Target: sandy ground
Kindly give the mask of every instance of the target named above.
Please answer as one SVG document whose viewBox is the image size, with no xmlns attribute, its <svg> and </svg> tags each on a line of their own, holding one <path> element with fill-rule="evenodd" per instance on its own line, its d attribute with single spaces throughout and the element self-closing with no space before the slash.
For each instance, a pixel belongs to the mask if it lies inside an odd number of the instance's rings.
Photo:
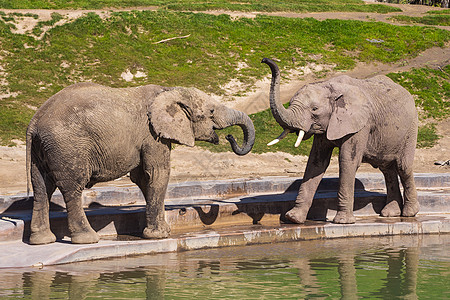
<svg viewBox="0 0 450 300">
<path fill-rule="evenodd" d="M 284 153 L 249 154 L 242 157 L 237 156 L 230 152 L 224 153 L 214 153 L 195 147 L 176 146 L 171 155 L 171 182 L 177 182 L 199 180 L 241 178 L 256 178 L 264 176 L 289 176 L 302 177 L 308 157 L 300 155 L 296 156 Z M 444 48 L 435 48 L 429 49 L 415 58 L 391 64 L 360 64 L 354 69 L 344 73 L 357 78 L 364 78 L 380 74 L 403 71 L 416 67 L 426 66 L 436 68 L 450 64 L 450 44 Z M 0 146 L 0 195 L 10 195 L 26 192 L 25 147 L 23 143 L 19 142 L 17 147 L 8 147 Z M 450 159 L 450 117 L 437 125 L 438 132 L 442 137 L 437 145 L 429 149 L 420 149 L 416 150 L 415 167 L 415 173 L 439 173 L 450 172 L 450 167 L 434 165 L 435 161 L 445 161 Z M 224 101 L 227 105 L 241 110 L 247 113 L 252 113 L 268 108 L 269 77 L 256 83 L 253 91 L 242 97 L 229 97 Z M 318 19 L 334 18 L 364 20 L 374 19 L 378 21 L 391 22 L 386 19 L 390 14 L 385 15 L 361 13 L 313 13 L 309 14 L 281 14 L 296 17 L 314 17 Z M 287 101 L 303 84 L 317 80 L 312 73 L 297 78 L 294 70 L 290 76 L 291 80 L 281 84 L 282 100 Z M 419 16 L 427 11 L 430 7 L 401 5 L 404 14 Z M 122 186 L 131 184 L 128 178 L 124 177 L 115 181 L 101 184 L 111 186 Z M 338 171 L 337 158 L 333 158 L 326 175 L 330 176 L 337 175 Z M 359 169 L 359 173 L 380 172 L 364 163 Z M 41 14 L 43 18 L 50 16 L 50 12 L 43 10 L 38 11 L 34 10 L 30 12 Z M 33 23 L 24 23 L 20 28 L 28 30 L 32 29 Z M 234 17 L 246 16 L 251 18 L 252 14 L 233 13 Z M 71 14 L 72 18 L 81 15 L 79 10 Z M 340 73 L 330 72 L 327 77 L 335 76 Z"/>
</svg>

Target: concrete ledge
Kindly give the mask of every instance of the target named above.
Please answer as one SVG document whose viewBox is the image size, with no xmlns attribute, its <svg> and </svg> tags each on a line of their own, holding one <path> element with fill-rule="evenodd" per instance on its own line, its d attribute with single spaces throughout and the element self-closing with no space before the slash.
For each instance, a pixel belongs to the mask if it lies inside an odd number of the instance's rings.
<svg viewBox="0 0 450 300">
<path fill-rule="evenodd" d="M 202 199 L 209 198 L 222 199 L 245 195 L 255 194 L 297 192 L 302 180 L 290 177 L 265 177 L 258 179 L 211 180 L 213 181 L 173 183 L 169 184 L 166 195 L 166 200 L 185 199 Z M 83 192 L 83 204 L 86 208 L 92 205 L 103 205 L 114 206 L 144 204 L 144 199 L 138 187 L 133 185 L 129 187 L 104 187 L 88 189 Z M 443 173 L 441 174 L 415 174 L 415 180 L 418 188 L 450 188 L 450 173 Z M 0 196 L 0 213 L 22 209 L 31 209 L 32 205 L 32 200 L 27 198 L 27 194 L 19 194 L 11 196 Z M 385 190 L 383 174 L 379 173 L 372 174 L 358 174 L 355 183 L 355 190 Z M 339 179 L 336 177 L 324 177 L 317 191 L 324 191 L 337 190 Z M 64 208 L 65 206 L 61 193 L 57 190 L 52 197 L 52 206 L 56 208 Z"/>
<path fill-rule="evenodd" d="M 356 224 L 341 225 L 317 221 L 309 221 L 304 225 L 292 225 L 270 226 L 255 225 L 243 227 L 223 228 L 219 230 L 198 232 L 187 234 L 181 234 L 168 239 L 158 240 L 141 240 L 123 241 L 101 240 L 98 244 L 86 245 L 74 245 L 64 241 L 46 245 L 33 246 L 17 241 L 0 244 L 0 268 L 38 267 L 98 259 L 135 255 L 182 251 L 210 248 L 256 244 L 319 239 L 378 236 L 384 236 L 401 234 L 408 235 L 431 234 L 450 234 L 450 215 L 441 214 L 431 215 L 432 214 L 411 218 L 382 218 L 378 217 L 358 218 Z"/>
<path fill-rule="evenodd" d="M 177 233 L 233 225 L 245 225 L 275 223 L 283 222 L 284 215 L 294 204 L 297 194 L 293 192 L 278 194 L 253 195 L 223 199 L 174 199 L 166 201 L 166 219 L 171 227 L 173 233 Z M 125 234 L 133 234 L 140 235 L 145 226 L 145 205 L 140 205 L 126 206 L 99 207 L 84 209 L 92 227 L 103 237 L 107 236 Z M 0 220 L 0 242 L 5 241 L 20 240 L 27 241 L 30 234 L 31 211 L 23 210 L 3 214 Z M 357 191 L 355 195 L 354 216 L 378 216 L 386 200 L 385 194 L 376 192 L 364 191 Z M 309 220 L 333 220 L 337 207 L 337 191 L 328 191 L 316 193 L 313 204 L 308 215 Z M 448 204 L 450 200 L 450 193 L 427 191 L 418 193 L 418 196 L 422 214 L 448 212 Z M 60 241 L 69 234 L 66 211 L 50 211 L 51 229 Z"/>
</svg>

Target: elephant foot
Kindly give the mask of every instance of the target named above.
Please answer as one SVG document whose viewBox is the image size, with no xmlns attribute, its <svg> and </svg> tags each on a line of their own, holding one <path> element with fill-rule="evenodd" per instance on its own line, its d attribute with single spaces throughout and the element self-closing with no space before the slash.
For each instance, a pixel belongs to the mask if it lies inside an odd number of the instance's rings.
<svg viewBox="0 0 450 300">
<path fill-rule="evenodd" d="M 399 202 L 394 200 L 386 204 L 384 208 L 382 210 L 380 214 L 383 217 L 397 217 L 401 215 L 401 208 Z"/>
<path fill-rule="evenodd" d="M 353 212 L 342 211 L 338 211 L 333 221 L 333 223 L 342 224 L 351 224 L 355 223 L 356 220 L 353 214 Z"/>
<path fill-rule="evenodd" d="M 300 208 L 294 207 L 294 208 L 288 211 L 285 215 L 286 219 L 294 223 L 300 224 L 305 222 L 306 221 L 307 213 L 305 210 Z"/>
<path fill-rule="evenodd" d="M 167 238 L 170 234 L 170 226 L 164 221 L 165 222 L 161 225 L 155 226 L 147 226 L 144 230 L 142 236 L 143 238 L 150 239 L 160 239 Z"/>
<path fill-rule="evenodd" d="M 56 241 L 56 237 L 50 230 L 46 230 L 44 231 L 34 232 L 30 235 L 29 244 L 34 245 L 39 245 L 53 243 Z"/>
<path fill-rule="evenodd" d="M 89 244 L 96 243 L 99 241 L 100 237 L 94 230 L 90 229 L 88 229 L 90 230 L 73 233 L 71 235 L 71 240 L 73 244 Z"/>
<path fill-rule="evenodd" d="M 412 202 L 408 202 L 404 205 L 401 216 L 402 215 L 404 217 L 413 217 L 417 214 L 419 210 L 419 206 L 418 202 L 410 203 Z"/>
</svg>

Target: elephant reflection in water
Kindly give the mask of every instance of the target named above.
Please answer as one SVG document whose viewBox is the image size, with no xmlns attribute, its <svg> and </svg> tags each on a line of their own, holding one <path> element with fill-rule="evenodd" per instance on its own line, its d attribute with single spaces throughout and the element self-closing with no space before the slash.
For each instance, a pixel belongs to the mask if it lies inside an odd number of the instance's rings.
<svg viewBox="0 0 450 300">
<path fill-rule="evenodd" d="M 23 278 L 24 286 L 30 289 L 24 289 L 24 295 L 30 295 L 32 299 L 49 299 L 61 297 L 72 299 L 84 299 L 88 296 L 89 292 L 93 290 L 97 283 L 100 277 L 100 273 L 93 273 L 73 274 L 69 275 L 66 273 L 54 271 L 37 271 L 33 272 L 24 273 Z M 66 288 L 60 288 L 65 285 L 68 287 Z M 58 293 L 54 287 L 57 287 Z"/>
<path fill-rule="evenodd" d="M 333 257 L 323 259 L 315 252 L 309 257 L 305 256 L 294 260 L 287 259 L 269 258 L 265 254 L 257 260 L 233 259 L 196 259 L 194 264 L 191 258 L 185 261 L 178 259 L 174 265 L 157 263 L 154 267 L 140 267 L 144 261 L 138 259 L 124 260 L 128 266 L 124 271 L 124 262 L 118 263 L 114 269 L 105 267 L 109 262 L 104 265 L 96 263 L 96 271 L 83 269 L 83 265 L 73 268 L 65 266 L 65 271 L 45 270 L 24 273 L 22 277 L 23 291 L 27 298 L 38 299 L 63 298 L 74 299 L 86 299 L 92 297 L 112 297 L 119 291 L 121 296 L 127 293 L 131 296 L 145 293 L 146 299 L 164 299 L 166 289 L 170 289 L 169 278 L 176 274 L 182 277 L 197 278 L 201 277 L 211 278 L 225 271 L 237 271 L 253 270 L 259 273 L 263 262 L 265 267 L 276 266 L 292 266 L 297 269 L 300 286 L 298 290 L 298 298 L 306 298 L 310 296 L 328 298 L 339 293 L 336 289 L 333 295 L 327 293 L 330 283 L 320 281 L 326 263 L 332 266 L 337 264 L 337 268 L 328 269 L 339 282 L 340 292 L 343 299 L 355 299 L 363 295 L 369 297 L 395 298 L 399 296 L 411 298 L 416 298 L 416 291 L 419 257 L 418 247 L 411 247 L 398 251 L 388 252 L 387 270 L 373 269 L 368 272 L 378 272 L 376 276 L 380 277 L 385 276 L 385 281 L 381 289 L 377 291 L 370 291 L 364 290 L 365 286 L 357 286 L 357 275 L 362 271 L 359 267 L 364 256 L 359 257 L 360 251 L 355 250 L 350 246 L 346 249 L 338 248 L 338 254 Z M 0 278 L 2 282 L 8 282 L 8 278 Z M 130 282 L 137 283 L 130 286 Z M 16 291 L 21 289 L 16 286 Z M 271 268 L 265 268 L 266 272 Z M 69 270 L 77 270 L 75 273 Z M 172 274 L 168 275 L 167 270 Z"/>
<path fill-rule="evenodd" d="M 130 271 L 111 273 L 89 272 L 73 274 L 55 271 L 43 271 L 28 272 L 23 274 L 24 296 L 30 296 L 31 299 L 53 299 L 58 298 L 63 299 L 86 299 L 90 297 L 113 297 L 117 290 L 116 288 L 98 293 L 100 285 L 108 281 L 116 281 L 115 285 L 121 285 L 120 281 L 123 277 L 128 278 L 145 278 L 146 281 L 145 290 L 146 299 L 164 299 L 164 293 L 166 277 L 165 270 L 159 269 L 146 269 L 148 270 Z M 133 290 L 129 291 L 130 295 L 138 293 L 141 294 L 143 290 L 140 285 L 136 285 Z M 125 289 L 120 290 L 121 296 L 128 291 Z"/>
<path fill-rule="evenodd" d="M 295 261 L 294 266 L 298 269 L 298 273 L 300 278 L 301 285 L 304 291 L 298 296 L 304 298 L 308 295 L 312 294 L 319 295 L 321 294 L 320 288 L 321 286 L 316 277 L 316 273 L 311 266 L 309 258 L 304 257 L 299 259 Z"/>
<path fill-rule="evenodd" d="M 388 272 L 385 285 L 381 291 L 382 296 L 391 298 L 402 297 L 410 299 L 417 299 L 416 291 L 419 260 L 419 249 L 416 247 L 409 247 L 411 248 L 404 249 L 399 252 L 389 253 L 388 264 Z"/>
<path fill-rule="evenodd" d="M 389 253 L 386 282 L 380 291 L 372 292 L 370 296 L 379 297 L 381 293 L 384 298 L 395 298 L 400 296 L 413 299 L 417 298 L 416 292 L 419 257 L 419 252 L 418 247 L 410 247 L 397 252 Z M 358 256 L 356 252 L 351 250 L 341 251 L 336 257 L 338 268 L 340 290 L 342 299 L 358 299 L 357 273 L 355 267 Z M 301 258 L 295 262 L 295 266 L 298 270 L 301 283 L 304 288 L 305 295 L 312 294 L 325 297 L 329 296 L 322 291 L 323 284 L 317 280 L 317 271 L 314 265 L 317 261 L 314 259 Z"/>
</svg>

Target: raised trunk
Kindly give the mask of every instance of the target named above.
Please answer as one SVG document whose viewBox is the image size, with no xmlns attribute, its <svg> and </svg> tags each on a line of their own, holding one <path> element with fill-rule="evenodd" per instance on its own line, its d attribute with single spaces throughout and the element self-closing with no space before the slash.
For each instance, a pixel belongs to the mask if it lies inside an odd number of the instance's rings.
<svg viewBox="0 0 450 300">
<path fill-rule="evenodd" d="M 296 129 L 293 125 L 293 119 L 292 112 L 284 107 L 280 101 L 280 74 L 279 69 L 276 63 L 268 58 L 264 58 L 261 62 L 267 64 L 270 68 L 272 73 L 272 77 L 270 91 L 270 105 L 272 113 L 275 119 L 283 128 L 287 129 L 291 129 L 295 130 Z"/>
<path fill-rule="evenodd" d="M 232 135 L 227 135 L 226 138 L 230 143 L 232 150 L 238 155 L 244 155 L 250 152 L 254 144 L 255 138 L 255 131 L 254 126 L 250 118 L 243 112 L 228 108 L 216 110 L 215 124 L 216 122 L 216 129 L 221 129 L 235 125 L 240 126 L 243 131 L 244 137 L 242 146 L 240 147 Z"/>
</svg>

